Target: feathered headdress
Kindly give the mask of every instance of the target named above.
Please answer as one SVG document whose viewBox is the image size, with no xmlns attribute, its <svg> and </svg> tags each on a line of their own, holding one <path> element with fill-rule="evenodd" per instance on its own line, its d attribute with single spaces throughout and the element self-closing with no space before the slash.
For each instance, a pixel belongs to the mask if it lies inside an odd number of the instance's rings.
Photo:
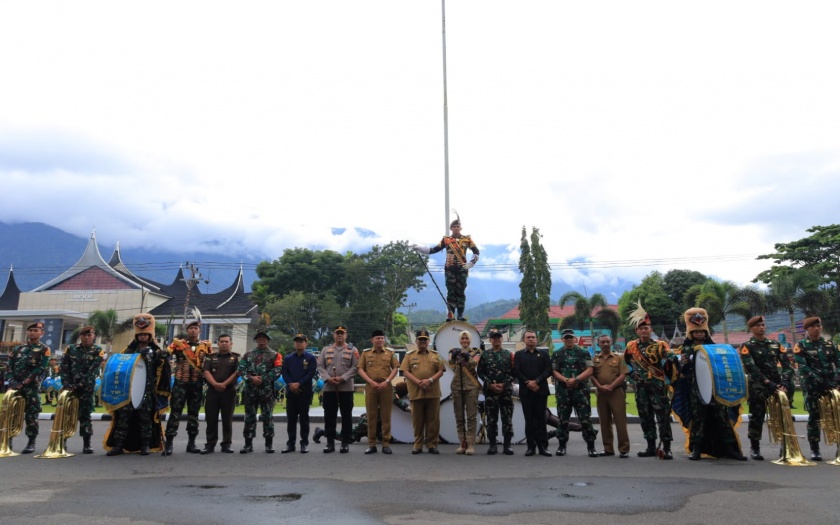
<svg viewBox="0 0 840 525">
<path fill-rule="evenodd" d="M 453 227 L 457 226 L 461 226 L 460 217 L 456 209 L 453 208 L 451 211 L 456 215 L 456 219 L 451 222 L 450 225 L 450 229 Z"/>
<path fill-rule="evenodd" d="M 629 314 L 630 326 L 637 328 L 644 325 L 650 325 L 651 323 L 650 315 L 642 308 L 641 299 L 636 304 L 636 309 Z"/>
</svg>

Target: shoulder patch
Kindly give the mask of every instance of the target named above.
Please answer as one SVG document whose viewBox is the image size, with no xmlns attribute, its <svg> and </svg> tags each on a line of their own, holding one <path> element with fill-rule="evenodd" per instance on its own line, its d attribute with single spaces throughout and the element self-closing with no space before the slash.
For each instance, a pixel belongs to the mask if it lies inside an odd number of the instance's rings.
<svg viewBox="0 0 840 525">
<path fill-rule="evenodd" d="M 749 355 L 749 350 L 746 345 L 742 345 L 740 349 L 740 354 L 743 355 Z"/>
<path fill-rule="evenodd" d="M 779 352 L 784 354 L 787 353 L 787 347 L 780 345 L 779 348 Z"/>
<path fill-rule="evenodd" d="M 801 349 L 799 345 L 797 344 L 794 348 L 793 353 L 797 354 L 801 353 Z"/>
</svg>

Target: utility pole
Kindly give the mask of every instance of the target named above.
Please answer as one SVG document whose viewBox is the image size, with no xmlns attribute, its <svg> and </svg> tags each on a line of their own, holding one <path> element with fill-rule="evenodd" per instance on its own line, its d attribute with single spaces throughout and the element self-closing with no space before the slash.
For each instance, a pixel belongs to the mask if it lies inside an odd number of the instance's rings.
<svg viewBox="0 0 840 525">
<path fill-rule="evenodd" d="M 190 302 L 192 289 L 198 282 L 203 280 L 209 284 L 209 280 L 204 279 L 197 266 L 193 263 L 187 261 L 185 264 L 186 266 L 184 274 L 184 279 L 182 279 L 186 284 L 188 290 L 186 295 L 183 315 L 182 330 L 186 331 L 187 318 Z M 188 271 L 189 277 L 187 274 Z"/>
</svg>

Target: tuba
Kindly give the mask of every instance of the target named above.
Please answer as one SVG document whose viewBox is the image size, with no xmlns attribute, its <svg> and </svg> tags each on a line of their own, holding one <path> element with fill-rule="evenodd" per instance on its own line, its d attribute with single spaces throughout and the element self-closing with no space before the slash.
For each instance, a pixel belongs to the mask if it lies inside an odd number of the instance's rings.
<svg viewBox="0 0 840 525">
<path fill-rule="evenodd" d="M 824 434 L 824 442 L 828 445 L 837 445 L 838 447 L 835 459 L 831 461 L 826 462 L 831 465 L 840 465 L 840 389 L 832 389 L 819 398 L 820 422 L 820 426 L 823 430 Z"/>
<path fill-rule="evenodd" d="M 35 456 L 37 458 L 45 458 L 50 459 L 71 457 L 75 455 L 66 451 L 66 439 L 75 435 L 78 419 L 79 399 L 74 393 L 68 390 L 62 390 L 58 396 L 48 447 L 42 454 Z"/>
<path fill-rule="evenodd" d="M 17 390 L 8 390 L 0 400 L 0 457 L 10 457 L 19 455 L 11 450 L 11 439 L 19 435 L 23 428 L 23 424 L 25 404 L 24 396 Z"/>
<path fill-rule="evenodd" d="M 781 443 L 780 458 L 772 462 L 773 464 L 789 466 L 816 466 L 814 462 L 808 460 L 802 455 L 794 425 L 786 392 L 777 391 L 767 399 L 767 409 L 768 417 L 767 424 L 771 443 Z"/>
</svg>

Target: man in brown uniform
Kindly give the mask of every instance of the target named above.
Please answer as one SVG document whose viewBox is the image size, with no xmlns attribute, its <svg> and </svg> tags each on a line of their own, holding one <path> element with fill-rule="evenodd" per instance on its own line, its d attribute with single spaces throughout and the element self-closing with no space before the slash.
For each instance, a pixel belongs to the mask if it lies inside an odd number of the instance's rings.
<svg viewBox="0 0 840 525">
<path fill-rule="evenodd" d="M 222 415 L 222 422 L 223 438 L 221 444 L 221 451 L 225 453 L 233 453 L 232 445 L 232 425 L 236 394 L 236 381 L 238 374 L 239 354 L 231 352 L 232 340 L 229 334 L 221 334 L 218 339 L 218 352 L 206 357 L 203 368 L 203 375 L 208 385 L 205 405 L 206 425 L 206 444 L 201 454 L 212 454 L 218 439 L 218 421 L 220 411 Z"/>
<path fill-rule="evenodd" d="M 600 456 L 614 456 L 612 424 L 614 421 L 618 437 L 619 458 L 628 458 L 630 444 L 627 425 L 624 381 L 629 370 L 622 356 L 611 352 L 612 339 L 607 335 L 603 335 L 597 340 L 601 351 L 593 359 L 593 366 L 594 372 L 591 378 L 597 390 L 597 409 L 600 422 L 602 441 L 604 449 Z"/>
<path fill-rule="evenodd" d="M 377 452 L 376 444 L 377 422 L 381 419 L 382 443 L 382 452 L 387 455 L 392 453 L 389 446 L 391 438 L 391 411 L 393 404 L 393 388 L 391 381 L 396 375 L 399 368 L 399 363 L 395 352 L 391 349 L 385 347 L 385 338 L 383 330 L 373 330 L 371 338 L 373 347 L 363 351 L 359 360 L 358 373 L 365 382 L 365 400 L 368 423 L 368 439 L 369 447 L 364 454 L 372 454 Z"/>
<path fill-rule="evenodd" d="M 437 352 L 429 349 L 429 330 L 417 330 L 416 335 L 417 349 L 407 353 L 401 365 L 400 369 L 407 381 L 415 440 L 412 454 L 421 454 L 424 442 L 430 454 L 438 454 L 438 445 L 440 422 L 439 415 L 441 394 L 439 380 L 445 371 L 445 363 Z"/>
</svg>

